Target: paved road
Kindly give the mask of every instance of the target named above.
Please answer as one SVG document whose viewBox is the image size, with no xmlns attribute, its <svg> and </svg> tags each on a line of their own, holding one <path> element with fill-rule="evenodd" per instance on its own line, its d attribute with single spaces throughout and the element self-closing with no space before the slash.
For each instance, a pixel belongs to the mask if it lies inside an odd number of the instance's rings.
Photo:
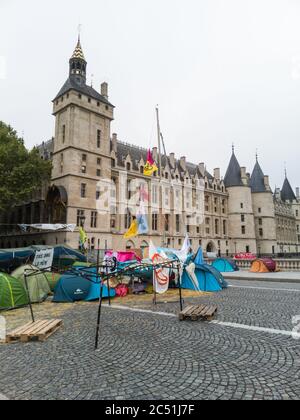
<svg viewBox="0 0 300 420">
<path fill-rule="evenodd" d="M 251 288 L 239 282 L 239 287 L 232 287 L 221 293 L 190 301 L 217 303 L 219 308 L 218 323 L 180 323 L 175 316 L 178 311 L 178 304 L 160 304 L 156 308 L 146 303 L 136 306 L 142 312 L 133 312 L 129 310 L 104 308 L 100 348 L 98 352 L 93 352 L 95 319 L 97 307 L 93 304 L 77 307 L 64 315 L 65 328 L 43 344 L 37 343 L 0 347 L 0 391 L 11 399 L 212 399 L 300 399 L 300 341 L 284 334 L 293 328 L 292 317 L 300 314 L 300 294 L 293 290 L 295 285 L 268 284 L 268 288 L 251 283 Z M 162 312 L 170 315 L 147 312 L 142 311 Z"/>
</svg>

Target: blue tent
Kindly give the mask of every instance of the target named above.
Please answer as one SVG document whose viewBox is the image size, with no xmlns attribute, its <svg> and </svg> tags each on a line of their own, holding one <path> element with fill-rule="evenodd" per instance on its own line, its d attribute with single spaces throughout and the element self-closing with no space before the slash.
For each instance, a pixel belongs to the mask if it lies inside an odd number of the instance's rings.
<svg viewBox="0 0 300 420">
<path fill-rule="evenodd" d="M 218 292 L 222 291 L 222 287 L 220 283 L 217 279 L 215 274 L 208 270 L 203 266 L 196 266 L 195 273 L 198 281 L 199 289 L 196 288 L 189 274 L 185 269 L 182 276 L 181 283 L 183 289 L 194 290 L 198 290 L 206 292 Z"/>
<path fill-rule="evenodd" d="M 91 286 L 90 282 L 84 278 L 76 275 L 68 274 L 64 274 L 60 279 L 54 290 L 54 295 L 53 302 L 58 303 L 73 302 L 86 300 L 89 294 Z"/>
<path fill-rule="evenodd" d="M 69 272 L 62 276 L 57 285 L 54 292 L 53 302 L 57 303 L 81 301 L 92 301 L 100 298 L 100 292 L 101 288 L 100 279 L 97 275 L 96 268 L 76 267 L 73 272 Z M 107 298 L 109 295 L 107 286 L 103 285 L 103 298 Z M 115 297 L 115 290 L 111 288 L 110 293 L 110 297 Z"/>
<path fill-rule="evenodd" d="M 222 273 L 230 272 L 234 272 L 239 271 L 239 267 L 238 269 L 236 262 L 234 260 L 223 258 L 218 258 L 212 263 L 212 267 L 213 267 Z"/>
</svg>

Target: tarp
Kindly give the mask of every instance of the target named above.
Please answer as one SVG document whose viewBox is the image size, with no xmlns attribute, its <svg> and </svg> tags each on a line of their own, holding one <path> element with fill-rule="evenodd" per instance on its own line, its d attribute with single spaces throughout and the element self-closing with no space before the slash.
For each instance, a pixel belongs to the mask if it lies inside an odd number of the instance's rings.
<svg viewBox="0 0 300 420">
<path fill-rule="evenodd" d="M 54 247 L 46 246 L 33 246 L 25 248 L 8 249 L 4 249 L 0 250 L 0 269 L 7 271 L 7 270 L 12 271 L 16 268 L 22 265 L 29 263 L 33 261 L 35 254 L 37 250 L 43 250 L 51 248 L 54 248 L 54 257 L 53 266 L 59 267 L 61 263 L 61 256 L 74 257 L 72 262 L 77 261 L 86 262 L 86 257 L 78 251 L 75 250 L 65 245 L 58 245 Z"/>
<path fill-rule="evenodd" d="M 122 263 L 136 261 L 140 261 L 140 259 L 138 255 L 133 251 L 119 251 L 115 252 L 111 251 L 107 251 L 106 254 L 106 256 L 110 258 L 114 257 L 118 260 L 117 261 Z"/>
<path fill-rule="evenodd" d="M 239 271 L 239 269 L 235 261 L 233 260 L 228 259 L 224 258 L 219 258 L 214 261 L 213 260 L 212 266 L 220 272 L 223 273 L 230 272 L 234 272 Z"/>
<path fill-rule="evenodd" d="M 8 310 L 13 309 L 27 305 L 29 303 L 27 294 L 23 286 L 20 281 L 11 276 L 4 273 L 0 273 L 0 310 Z"/>
<path fill-rule="evenodd" d="M 22 284 L 24 288 L 26 288 L 25 279 L 25 273 L 26 271 L 29 293 L 30 299 L 32 303 L 40 303 L 47 299 L 48 296 L 51 292 L 47 279 L 44 273 L 40 272 L 37 268 L 31 265 L 26 265 L 20 267 L 13 272 L 12 276 L 18 279 Z"/>
<path fill-rule="evenodd" d="M 261 259 L 259 259 L 254 261 L 252 264 L 252 266 L 250 272 L 255 273 L 263 273 L 276 272 L 277 270 L 277 264 L 274 260 L 265 258 Z"/>
</svg>

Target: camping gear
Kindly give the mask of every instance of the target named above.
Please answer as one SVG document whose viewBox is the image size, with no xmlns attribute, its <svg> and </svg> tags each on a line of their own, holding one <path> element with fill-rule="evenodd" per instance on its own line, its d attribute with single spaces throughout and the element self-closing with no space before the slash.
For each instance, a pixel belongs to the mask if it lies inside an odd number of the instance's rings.
<svg viewBox="0 0 300 420">
<path fill-rule="evenodd" d="M 51 291 L 52 292 L 54 292 L 56 286 L 59 281 L 59 280 L 61 276 L 60 274 L 52 272 L 47 272 L 43 273 L 46 278 Z"/>
<path fill-rule="evenodd" d="M 21 282 L 17 279 L 4 273 L 0 273 L 0 311 L 13 309 L 28 305 L 29 302 L 27 293 Z"/>
<path fill-rule="evenodd" d="M 122 284 L 118 286 L 117 286 L 115 290 L 117 298 L 118 297 L 125 297 L 129 294 L 129 290 L 128 286 L 127 286 L 123 284 Z"/>
<path fill-rule="evenodd" d="M 267 258 L 261 258 L 263 259 L 258 259 L 253 262 L 252 265 L 250 272 L 253 273 L 265 273 L 276 272 L 277 270 L 277 264 L 273 259 Z"/>
<path fill-rule="evenodd" d="M 26 290 L 25 274 L 27 278 L 28 288 L 31 303 L 40 303 L 46 300 L 51 291 L 45 274 L 35 267 L 31 265 L 26 265 L 20 267 L 13 272 L 12 276 L 18 279 Z"/>
<path fill-rule="evenodd" d="M 101 284 L 100 278 L 97 274 L 97 268 L 77 267 L 72 272 L 68 272 L 61 277 L 55 289 L 54 294 L 53 302 L 57 303 L 83 301 L 92 301 L 100 298 Z M 108 288 L 104 283 L 103 288 L 103 298 L 111 297 L 115 297 L 115 290 L 111 289 L 108 293 Z"/>
<path fill-rule="evenodd" d="M 219 258 L 214 261 L 213 260 L 212 266 L 220 272 L 223 273 L 230 272 L 234 272 L 239 271 L 239 269 L 235 261 L 230 259 L 224 258 Z"/>
</svg>

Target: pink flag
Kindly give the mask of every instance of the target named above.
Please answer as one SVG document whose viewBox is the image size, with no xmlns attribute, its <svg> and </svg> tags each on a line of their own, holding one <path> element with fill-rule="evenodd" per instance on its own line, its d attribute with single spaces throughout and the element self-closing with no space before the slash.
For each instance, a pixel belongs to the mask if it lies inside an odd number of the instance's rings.
<svg viewBox="0 0 300 420">
<path fill-rule="evenodd" d="M 151 150 L 149 149 L 147 157 L 147 164 L 148 162 L 151 166 L 154 165 L 155 162 L 154 162 Z"/>
</svg>

